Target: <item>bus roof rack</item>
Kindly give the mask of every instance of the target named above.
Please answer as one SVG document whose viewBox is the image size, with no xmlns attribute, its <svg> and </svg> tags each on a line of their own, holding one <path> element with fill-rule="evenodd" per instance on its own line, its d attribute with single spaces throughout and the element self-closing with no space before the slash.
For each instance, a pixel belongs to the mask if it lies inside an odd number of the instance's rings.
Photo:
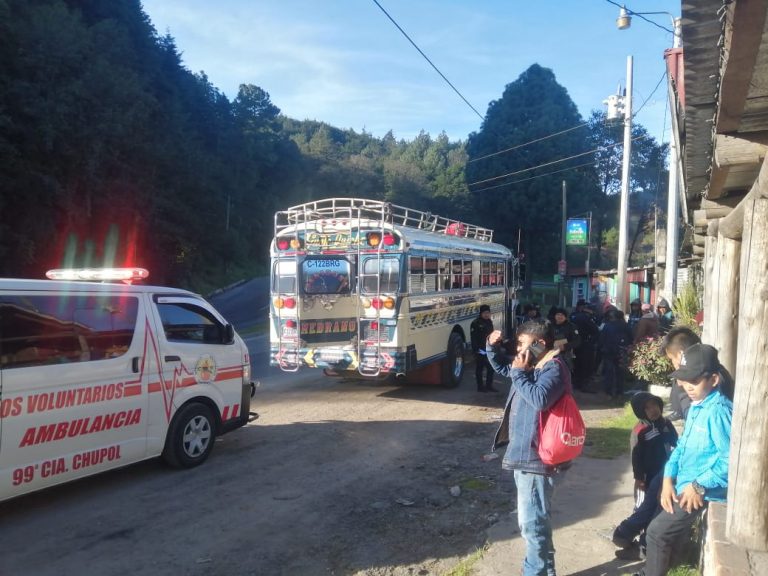
<svg viewBox="0 0 768 576">
<path fill-rule="evenodd" d="M 275 218 L 276 237 L 287 227 L 323 219 L 340 219 L 344 218 L 357 219 L 366 218 L 391 224 L 478 240 L 492 243 L 493 230 L 452 219 L 382 201 L 356 198 L 329 198 L 297 205 L 276 213 Z"/>
</svg>

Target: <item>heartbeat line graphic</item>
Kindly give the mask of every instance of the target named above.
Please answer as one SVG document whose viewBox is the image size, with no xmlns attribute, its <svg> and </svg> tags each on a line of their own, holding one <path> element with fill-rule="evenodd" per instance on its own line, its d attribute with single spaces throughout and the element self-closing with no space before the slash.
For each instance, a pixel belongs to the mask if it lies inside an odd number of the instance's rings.
<svg viewBox="0 0 768 576">
<path fill-rule="evenodd" d="M 145 368 L 151 376 L 148 360 L 150 356 L 148 352 L 150 344 L 157 368 L 159 380 L 158 384 L 148 383 L 148 391 L 151 392 L 154 387 L 158 386 L 163 395 L 164 408 L 167 420 L 169 421 L 173 410 L 173 401 L 176 390 L 184 385 L 185 378 L 194 379 L 194 374 L 181 361 L 179 366 L 175 367 L 170 378 L 166 379 L 163 372 L 159 349 L 155 335 L 152 329 L 148 318 L 145 318 L 145 333 L 139 373 L 137 379 L 127 382 L 126 386 L 138 384 L 140 387 L 144 378 Z"/>
</svg>

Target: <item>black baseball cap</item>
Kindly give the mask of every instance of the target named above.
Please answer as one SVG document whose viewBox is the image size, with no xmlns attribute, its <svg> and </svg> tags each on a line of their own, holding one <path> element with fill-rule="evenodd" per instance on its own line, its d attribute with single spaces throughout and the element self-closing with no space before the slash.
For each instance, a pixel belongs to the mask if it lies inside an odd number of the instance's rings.
<svg viewBox="0 0 768 576">
<path fill-rule="evenodd" d="M 710 345 L 704 344 L 694 344 L 685 350 L 681 356 L 680 367 L 669 375 L 670 377 L 687 382 L 694 382 L 706 374 L 714 374 L 719 372 L 720 366 L 717 349 Z"/>
</svg>

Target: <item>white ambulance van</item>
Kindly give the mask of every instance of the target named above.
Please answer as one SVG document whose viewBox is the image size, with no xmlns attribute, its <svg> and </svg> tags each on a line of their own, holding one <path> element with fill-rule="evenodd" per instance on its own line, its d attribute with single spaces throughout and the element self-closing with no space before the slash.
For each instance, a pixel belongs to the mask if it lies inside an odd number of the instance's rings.
<svg viewBox="0 0 768 576">
<path fill-rule="evenodd" d="M 251 391 L 249 354 L 246 345 L 226 320 L 201 296 L 179 289 L 121 283 L 145 278 L 149 274 L 142 269 L 51 270 L 48 280 L 0 279 L 0 500 L 12 497 L 160 455 L 174 467 L 191 467 L 202 463 L 210 454 L 217 436 L 249 422 Z M 111 283 L 77 281 L 108 279 Z"/>
</svg>

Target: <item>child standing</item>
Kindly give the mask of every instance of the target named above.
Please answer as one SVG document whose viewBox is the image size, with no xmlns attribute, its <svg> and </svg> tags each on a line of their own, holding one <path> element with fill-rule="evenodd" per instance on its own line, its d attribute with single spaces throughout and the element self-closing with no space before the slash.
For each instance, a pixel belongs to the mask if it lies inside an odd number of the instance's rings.
<svg viewBox="0 0 768 576">
<path fill-rule="evenodd" d="M 636 503 L 633 513 L 614 530 L 612 541 L 621 549 L 616 551 L 617 557 L 624 559 L 638 558 L 640 548 L 645 548 L 644 533 L 656 513 L 662 478 L 662 471 L 672 449 L 677 444 L 678 434 L 671 422 L 663 416 L 663 399 L 647 392 L 641 392 L 634 395 L 630 402 L 633 410 L 639 421 L 632 431 L 630 443 L 632 447 L 631 454 L 634 479 L 634 487 Z M 640 542 L 635 541 L 636 536 L 640 536 Z"/>
<path fill-rule="evenodd" d="M 690 535 L 691 528 L 709 501 L 724 501 L 727 493 L 729 453 L 733 403 L 720 391 L 721 369 L 715 347 L 696 343 L 681 354 L 679 368 L 671 374 L 685 390 L 692 401 L 682 436 L 665 466 L 660 501 L 663 510 L 652 521 L 647 530 L 647 555 L 644 576 L 665 576 L 670 567 L 672 553 L 680 538 Z"/>
</svg>

